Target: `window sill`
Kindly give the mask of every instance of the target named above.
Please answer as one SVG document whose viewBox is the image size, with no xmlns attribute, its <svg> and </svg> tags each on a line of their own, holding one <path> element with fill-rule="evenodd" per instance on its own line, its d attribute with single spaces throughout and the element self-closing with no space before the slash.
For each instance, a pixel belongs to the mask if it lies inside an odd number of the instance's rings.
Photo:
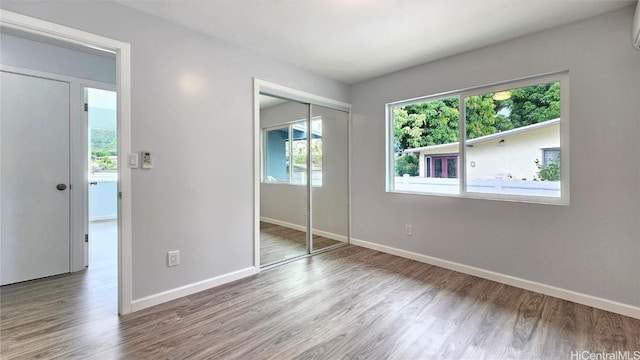
<svg viewBox="0 0 640 360">
<path fill-rule="evenodd" d="M 297 184 L 285 182 L 264 182 L 264 181 L 260 183 L 263 184 L 268 185 L 285 186 L 289 185 L 287 186 L 303 187 L 307 187 L 307 184 Z M 312 185 L 313 188 L 322 188 L 322 185 Z"/>
<path fill-rule="evenodd" d="M 467 192 L 463 193 L 464 194 L 458 193 L 453 194 L 449 193 L 439 193 L 417 192 L 398 190 L 388 190 L 387 193 L 407 195 L 433 196 L 440 197 L 445 197 L 461 199 L 488 200 L 493 201 L 512 202 L 534 204 L 565 206 L 570 206 L 570 202 L 568 198 L 543 197 L 527 196 L 513 196 L 507 195 L 487 194 Z"/>
</svg>

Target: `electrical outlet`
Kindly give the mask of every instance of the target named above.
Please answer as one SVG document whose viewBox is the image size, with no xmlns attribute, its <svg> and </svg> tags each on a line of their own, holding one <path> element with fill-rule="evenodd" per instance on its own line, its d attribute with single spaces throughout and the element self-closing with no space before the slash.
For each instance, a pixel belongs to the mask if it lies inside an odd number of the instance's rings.
<svg viewBox="0 0 640 360">
<path fill-rule="evenodd" d="M 167 266 L 170 267 L 179 265 L 179 251 L 177 250 L 173 251 L 169 251 L 167 254 Z"/>
<path fill-rule="evenodd" d="M 410 224 L 405 224 L 405 235 L 410 236 L 412 236 L 412 225 Z"/>
</svg>

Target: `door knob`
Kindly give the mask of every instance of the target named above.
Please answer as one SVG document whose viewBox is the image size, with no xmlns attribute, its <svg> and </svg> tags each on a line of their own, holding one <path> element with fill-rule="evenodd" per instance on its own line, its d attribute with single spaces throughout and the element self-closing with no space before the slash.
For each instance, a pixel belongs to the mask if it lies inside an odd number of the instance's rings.
<svg viewBox="0 0 640 360">
<path fill-rule="evenodd" d="M 61 183 L 56 186 L 56 188 L 60 191 L 62 191 L 66 189 L 68 185 Z"/>
<path fill-rule="evenodd" d="M 89 182 L 89 185 L 98 185 L 98 182 L 96 181 L 93 181 Z"/>
</svg>

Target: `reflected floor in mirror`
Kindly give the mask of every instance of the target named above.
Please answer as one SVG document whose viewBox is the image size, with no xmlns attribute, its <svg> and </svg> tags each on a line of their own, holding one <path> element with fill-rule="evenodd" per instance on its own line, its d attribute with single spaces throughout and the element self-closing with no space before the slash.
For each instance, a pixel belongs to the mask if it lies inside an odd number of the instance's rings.
<svg viewBox="0 0 640 360">
<path fill-rule="evenodd" d="M 260 221 L 260 264 L 265 265 L 274 263 L 302 255 L 306 253 L 306 232 Z M 314 246 L 314 250 L 318 250 L 341 243 L 341 242 L 317 235 L 314 235 L 313 240 Z"/>
</svg>

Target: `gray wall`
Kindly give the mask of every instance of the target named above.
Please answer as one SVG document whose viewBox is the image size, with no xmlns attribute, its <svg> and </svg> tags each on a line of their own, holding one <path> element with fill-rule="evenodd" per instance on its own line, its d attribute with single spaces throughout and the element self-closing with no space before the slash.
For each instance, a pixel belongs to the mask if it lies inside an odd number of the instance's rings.
<svg viewBox="0 0 640 360">
<path fill-rule="evenodd" d="M 135 170 L 132 175 L 133 247 L 133 299 L 140 298 L 253 266 L 253 77 L 334 99 L 348 102 L 349 86 L 285 64 L 261 57 L 218 40 L 110 2 L 46 1 L 2 1 L 1 8 L 131 43 L 132 61 L 132 149 L 151 151 L 154 157 L 154 167 L 150 170 Z M 166 268 L 166 252 L 179 249 L 181 256 L 180 267 Z"/>
<path fill-rule="evenodd" d="M 352 206 L 352 238 L 402 249 L 636 306 L 640 305 L 640 170 L 640 52 L 632 47 L 630 37 L 633 8 L 619 11 L 466 53 L 355 85 L 352 90 L 353 119 Z M 570 147 L 571 162 L 571 206 L 561 206 L 385 193 L 385 103 L 474 86 L 567 69 L 570 73 Z M 405 222 L 413 225 L 413 237 L 403 236 Z"/>
<path fill-rule="evenodd" d="M 322 120 L 323 139 L 323 182 L 322 187 L 314 187 L 312 192 L 313 200 L 313 228 L 319 230 L 348 237 L 348 114 L 344 112 L 313 105 L 312 110 L 312 117 L 320 116 Z M 306 187 L 298 185 L 262 183 L 261 188 L 261 216 L 302 226 L 306 226 Z M 293 102 L 289 102 L 268 108 L 261 111 L 261 128 L 298 120 L 305 119 L 307 114 L 306 105 Z"/>
<path fill-rule="evenodd" d="M 116 67 L 115 56 L 107 53 L 103 55 L 78 51 L 2 33 L 0 37 L 0 63 L 8 65 L 62 75 L 112 84 L 116 84 Z"/>
</svg>

